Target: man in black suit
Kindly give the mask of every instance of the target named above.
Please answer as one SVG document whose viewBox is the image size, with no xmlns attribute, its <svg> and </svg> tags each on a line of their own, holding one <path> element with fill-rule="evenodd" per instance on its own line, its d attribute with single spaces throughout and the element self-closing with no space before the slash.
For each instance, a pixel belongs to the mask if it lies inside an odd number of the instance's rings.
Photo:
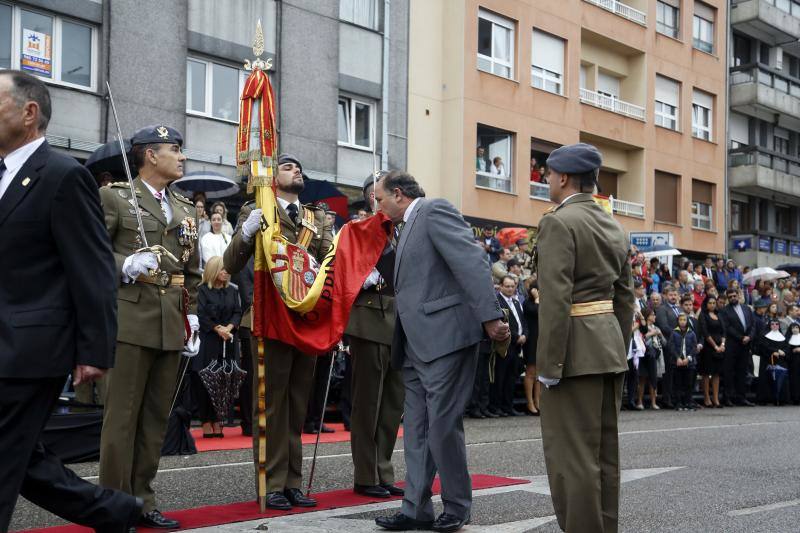
<svg viewBox="0 0 800 533">
<path fill-rule="evenodd" d="M 665 300 L 656 310 L 656 324 L 659 328 L 666 339 L 670 339 L 674 330 L 677 326 L 677 317 L 682 311 L 679 305 L 678 291 L 673 286 L 669 286 L 664 290 Z M 672 409 L 673 405 L 671 401 L 672 395 L 672 370 L 667 363 L 662 380 L 662 398 L 663 406 L 668 409 Z M 669 342 L 665 347 L 665 351 L 669 350 Z M 666 352 L 664 357 L 669 357 Z"/>
<path fill-rule="evenodd" d="M 523 320 L 522 306 L 516 298 L 516 291 L 517 281 L 512 275 L 506 275 L 501 280 L 500 291 L 497 297 L 500 307 L 508 312 L 508 321 L 511 334 L 511 342 L 507 351 L 506 357 L 497 357 L 495 361 L 495 379 L 490 392 L 490 409 L 501 416 L 523 416 L 522 412 L 515 410 L 513 406 L 513 396 L 516 379 L 519 375 L 519 355 L 527 337 L 527 321 Z"/>
<path fill-rule="evenodd" d="M 695 334 L 697 340 L 696 351 L 697 355 L 703 350 L 704 335 L 700 328 L 700 323 L 697 317 L 695 316 L 693 307 L 694 301 L 692 294 L 684 294 L 680 299 L 682 312 L 687 315 L 689 329 Z M 693 393 L 696 380 L 697 372 L 696 368 L 689 369 L 689 383 L 691 383 Z M 693 405 L 698 408 L 703 408 L 703 405 L 692 401 Z"/>
<path fill-rule="evenodd" d="M 751 357 L 752 340 L 756 337 L 756 322 L 752 312 L 749 307 L 740 303 L 738 291 L 730 288 L 726 293 L 729 302 L 718 315 L 725 326 L 726 336 L 726 348 L 723 365 L 725 406 L 739 405 L 752 406 L 755 405 L 746 399 L 746 378 Z"/>
<path fill-rule="evenodd" d="M 143 502 L 121 492 L 101 488 L 76 476 L 41 444 L 40 435 L 70 372 L 76 385 L 98 379 L 113 363 L 116 328 L 116 289 L 115 266 L 94 179 L 75 159 L 52 152 L 44 137 L 51 111 L 50 96 L 42 80 L 18 71 L 0 71 L 0 262 L 0 270 L 10 283 L 0 285 L 0 455 L 0 531 L 7 531 L 18 495 L 65 519 L 103 531 L 125 531 L 138 520 Z"/>
</svg>

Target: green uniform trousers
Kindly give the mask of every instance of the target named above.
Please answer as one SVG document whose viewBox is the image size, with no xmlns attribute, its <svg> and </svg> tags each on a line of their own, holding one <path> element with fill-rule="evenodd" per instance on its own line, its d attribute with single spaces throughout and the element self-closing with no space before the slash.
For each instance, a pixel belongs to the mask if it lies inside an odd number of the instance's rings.
<svg viewBox="0 0 800 533">
<path fill-rule="evenodd" d="M 352 377 L 351 401 L 352 405 L 351 422 L 351 447 L 354 466 L 354 484 L 362 485 L 394 484 L 395 480 L 392 459 L 393 451 L 403 410 L 404 394 L 404 386 L 401 374 L 390 367 L 391 347 L 386 345 L 358 338 L 351 337 L 350 345 Z"/>
<path fill-rule="evenodd" d="M 176 386 L 180 355 L 178 351 L 165 351 L 117 342 L 115 367 L 107 374 L 107 390 L 101 436 L 99 484 L 107 488 L 117 489 L 144 499 L 143 513 L 156 509 L 155 493 L 151 485 L 157 473 L 172 400 Z"/>
<path fill-rule="evenodd" d="M 618 529 L 618 513 L 620 486 L 618 416 L 621 405 L 623 374 L 607 373 L 564 378 L 557 386 L 543 389 L 541 397 L 541 423 L 544 453 L 553 505 L 560 528 L 568 533 L 615 533 Z"/>
<path fill-rule="evenodd" d="M 315 358 L 305 354 L 282 342 L 265 338 L 265 349 L 266 461 L 266 492 L 282 491 L 287 488 L 302 488 L 302 462 L 303 456 L 301 435 L 305 418 L 314 372 Z M 253 338 L 253 351 L 257 354 L 257 340 Z M 257 436 L 257 421 L 254 415 L 254 436 Z M 259 381 L 254 378 L 254 389 Z"/>
</svg>

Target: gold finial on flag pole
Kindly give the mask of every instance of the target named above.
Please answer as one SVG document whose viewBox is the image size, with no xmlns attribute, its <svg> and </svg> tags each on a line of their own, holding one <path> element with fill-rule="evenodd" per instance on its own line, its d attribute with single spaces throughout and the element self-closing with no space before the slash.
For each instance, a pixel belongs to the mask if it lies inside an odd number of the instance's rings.
<svg viewBox="0 0 800 533">
<path fill-rule="evenodd" d="M 265 52 L 265 44 L 261 20 L 260 18 L 257 22 L 256 30 L 252 45 L 252 48 L 255 58 L 252 63 L 248 60 L 245 60 L 244 67 L 247 71 L 258 69 L 266 71 L 272 69 L 272 59 L 268 57 L 265 61 L 259 57 Z"/>
</svg>

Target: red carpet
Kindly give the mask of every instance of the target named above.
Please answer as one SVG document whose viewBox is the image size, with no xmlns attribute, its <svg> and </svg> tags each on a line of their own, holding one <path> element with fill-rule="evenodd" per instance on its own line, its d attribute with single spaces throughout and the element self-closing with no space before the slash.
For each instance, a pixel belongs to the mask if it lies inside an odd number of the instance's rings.
<svg viewBox="0 0 800 533">
<path fill-rule="evenodd" d="M 248 449 L 252 447 L 252 437 L 246 437 L 242 435 L 240 427 L 227 427 L 223 429 L 224 438 L 202 438 L 202 429 L 198 428 L 191 430 L 198 452 L 202 452 L 226 450 Z M 343 424 L 339 423 L 325 424 L 336 430 L 334 433 L 323 433 L 320 437 L 320 443 L 350 442 L 350 432 L 344 430 Z M 302 433 L 302 440 L 303 444 L 314 444 L 316 440 L 316 435 Z M 399 428 L 398 437 L 402 437 L 403 433 L 402 427 Z"/>
<path fill-rule="evenodd" d="M 358 495 L 349 489 L 314 494 L 319 506 L 309 509 L 295 508 L 287 512 L 268 510 L 264 514 L 260 513 L 256 502 L 243 502 L 224 505 L 209 506 L 164 513 L 169 517 L 181 521 L 181 529 L 190 529 L 260 519 L 264 519 L 293 514 L 326 510 L 388 501 L 384 499 L 373 499 Z M 526 480 L 479 474 L 471 476 L 474 490 L 529 483 Z M 73 525 L 24 530 L 28 533 L 92 533 L 89 528 Z M 433 487 L 433 494 L 439 494 L 440 488 L 437 477 Z M 137 528 L 139 532 L 155 532 L 160 530 Z"/>
</svg>

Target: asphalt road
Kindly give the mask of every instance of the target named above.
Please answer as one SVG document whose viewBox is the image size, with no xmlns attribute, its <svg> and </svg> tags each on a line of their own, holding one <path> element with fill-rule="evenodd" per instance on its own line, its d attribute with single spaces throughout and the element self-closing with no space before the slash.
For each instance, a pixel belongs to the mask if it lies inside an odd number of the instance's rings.
<svg viewBox="0 0 800 533">
<path fill-rule="evenodd" d="M 623 475 L 620 530 L 634 532 L 688 531 L 707 532 L 800 532 L 800 407 L 769 407 L 710 409 L 694 412 L 621 412 L 621 456 Z M 470 531 L 517 532 L 530 531 L 544 532 L 559 531 L 552 518 L 553 510 L 547 493 L 539 418 L 528 417 L 465 421 L 471 472 L 530 478 L 532 483 L 524 487 L 476 493 Z M 254 493 L 250 451 L 207 452 L 196 456 L 163 458 L 155 485 L 162 511 L 250 500 Z M 301 519 L 261 521 L 207 529 L 211 531 L 250 531 L 265 521 L 270 531 L 340 531 L 346 524 L 351 532 L 374 530 L 372 518 L 387 505 L 309 515 Z M 352 486 L 352 466 L 348 443 L 321 445 L 314 491 L 346 488 Z M 12 530 L 62 523 L 55 517 L 20 499 L 12 525 Z M 72 465 L 77 473 L 96 481 L 97 463 Z M 401 439 L 394 457 L 398 477 L 405 475 Z M 314 449 L 308 445 L 304 451 L 308 458 Z"/>
</svg>

